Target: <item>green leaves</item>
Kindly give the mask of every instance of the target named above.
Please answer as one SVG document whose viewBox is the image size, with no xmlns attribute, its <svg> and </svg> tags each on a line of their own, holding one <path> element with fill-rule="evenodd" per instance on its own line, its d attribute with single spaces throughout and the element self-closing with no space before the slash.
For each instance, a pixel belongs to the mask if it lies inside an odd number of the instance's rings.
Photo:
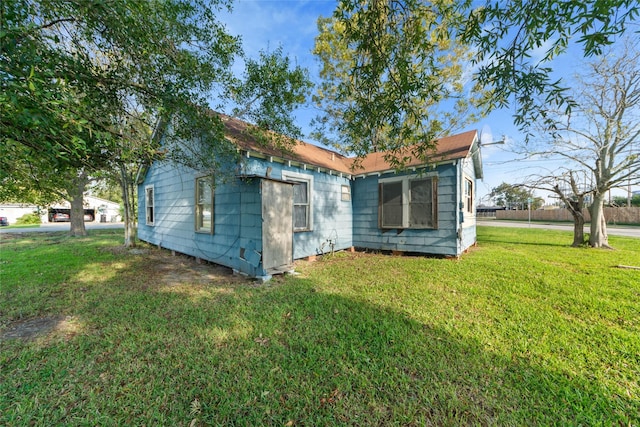
<svg viewBox="0 0 640 427">
<path fill-rule="evenodd" d="M 207 153 L 229 151 L 218 117 L 208 112 L 210 98 L 213 92 L 229 95 L 228 83 L 234 80 L 231 65 L 242 52 L 239 38 L 229 35 L 216 17 L 218 9 L 231 7 L 226 0 L 127 0 L 112 2 L 49 0 L 14 0 L 0 3 L 0 108 L 2 115 L 0 142 L 3 146 L 11 141 L 31 148 L 20 153 L 30 156 L 34 164 L 60 169 L 84 168 L 92 174 L 121 162 L 148 162 L 160 141 L 138 132 L 142 128 L 151 129 L 159 122 L 166 124 L 172 116 L 172 134 L 179 138 L 193 138 L 210 146 Z M 293 137 L 299 136 L 301 130 L 293 124 L 292 110 L 306 99 L 310 86 L 307 72 L 299 67 L 292 68 L 279 48 L 272 54 L 263 53 L 258 61 L 248 59 L 246 81 L 234 87 L 233 94 L 243 116 L 258 126 Z M 41 171 L 43 178 L 51 174 L 45 167 Z"/>
<path fill-rule="evenodd" d="M 302 136 L 301 129 L 295 125 L 292 115 L 293 110 L 305 102 L 312 86 L 307 70 L 298 66 L 292 67 L 289 58 L 284 55 L 282 47 L 278 47 L 274 52 L 261 51 L 258 60 L 248 58 L 244 61 L 246 66 L 243 80 L 233 82 L 228 89 L 229 98 L 237 105 L 233 110 L 234 116 L 256 125 L 260 128 L 294 139 Z"/>
<path fill-rule="evenodd" d="M 527 209 L 529 199 L 533 201 L 532 209 L 536 209 L 544 203 L 543 199 L 534 196 L 533 191 L 518 185 L 513 185 L 504 182 L 498 186 L 493 188 L 490 195 L 496 205 L 511 208 L 523 210 Z"/>
<path fill-rule="evenodd" d="M 484 106 L 489 110 L 515 104 L 514 121 L 522 129 L 527 131 L 532 123 L 543 124 L 551 130 L 555 129 L 546 114 L 550 109 L 562 108 L 568 115 L 576 105 L 574 100 L 569 96 L 565 82 L 551 78 L 552 70 L 550 63 L 557 57 L 565 53 L 572 43 L 581 48 L 585 57 L 602 54 L 602 49 L 627 30 L 627 23 L 633 22 L 640 12 L 640 8 L 635 0 L 603 0 L 575 1 L 545 0 L 530 1 L 524 0 L 512 0 L 498 3 L 487 2 L 483 6 L 470 10 L 461 35 L 462 41 L 478 48 L 474 61 L 479 67 L 475 77 L 478 83 L 492 92 L 492 96 L 486 99 Z M 545 46 L 544 50 L 539 57 L 532 57 L 532 52 Z"/>
<path fill-rule="evenodd" d="M 565 81 L 553 77 L 552 61 L 574 44 L 581 48 L 585 56 L 600 55 L 603 49 L 627 30 L 640 14 L 640 7 L 636 0 L 535 0 L 487 1 L 478 7 L 466 0 L 443 0 L 426 3 L 415 0 L 377 0 L 371 1 L 341 0 L 332 18 L 319 18 L 319 32 L 314 51 L 322 63 L 322 81 L 314 100 L 323 113 L 314 121 L 316 138 L 360 155 L 373 151 L 390 150 L 396 159 L 404 148 L 418 144 L 417 155 L 425 155 L 434 137 L 465 125 L 464 119 L 473 111 L 483 112 L 513 106 L 515 123 L 526 132 L 534 122 L 554 130 L 548 110 L 561 108 L 569 115 L 577 103 L 569 96 Z"/>
<path fill-rule="evenodd" d="M 323 80 L 314 99 L 317 105 L 323 112 L 315 121 L 316 129 L 314 136 L 359 156 L 372 151 L 388 151 L 397 154 L 411 146 L 416 156 L 427 156 L 434 138 L 464 125 L 477 93 L 471 91 L 465 80 L 465 66 L 472 56 L 466 46 L 452 42 L 462 19 L 457 4 L 447 1 L 438 1 L 428 4 L 418 1 L 397 2 L 381 0 L 365 3 L 344 0 L 340 3 L 332 18 L 321 18 L 318 22 L 319 32 L 314 51 L 322 63 L 321 76 Z M 462 108 L 458 111 L 443 106 L 457 102 Z"/>
</svg>

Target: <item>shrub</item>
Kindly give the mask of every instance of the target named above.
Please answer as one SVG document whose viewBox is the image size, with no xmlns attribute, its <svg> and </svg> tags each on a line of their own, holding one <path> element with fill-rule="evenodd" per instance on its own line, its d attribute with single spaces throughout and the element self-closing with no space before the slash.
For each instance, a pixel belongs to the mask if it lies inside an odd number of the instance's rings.
<svg viewBox="0 0 640 427">
<path fill-rule="evenodd" d="M 26 214 L 16 220 L 16 225 L 30 225 L 41 224 L 41 219 L 38 213 L 34 212 L 32 213 Z"/>
</svg>

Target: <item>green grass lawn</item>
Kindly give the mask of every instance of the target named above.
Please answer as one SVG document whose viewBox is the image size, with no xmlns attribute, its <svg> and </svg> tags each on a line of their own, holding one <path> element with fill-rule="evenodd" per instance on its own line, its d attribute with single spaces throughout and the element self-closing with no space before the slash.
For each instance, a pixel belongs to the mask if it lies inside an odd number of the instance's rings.
<svg viewBox="0 0 640 427">
<path fill-rule="evenodd" d="M 149 247 L 146 254 L 131 254 L 119 249 L 122 231 L 94 231 L 88 238 L 70 238 L 63 234 L 31 235 L 0 240 L 0 334 L 28 319 L 53 318 L 63 325 L 53 332 L 32 340 L 0 338 L 0 425 L 277 425 L 622 425 L 640 426 L 640 270 L 620 269 L 618 265 L 640 266 L 640 239 L 609 237 L 615 251 L 570 248 L 571 233 L 536 230 L 479 227 L 479 246 L 457 260 L 342 252 L 313 263 L 298 263 L 299 274 L 258 285 L 235 278 L 207 283 L 193 281 L 165 282 L 162 258 L 168 252 Z"/>
</svg>

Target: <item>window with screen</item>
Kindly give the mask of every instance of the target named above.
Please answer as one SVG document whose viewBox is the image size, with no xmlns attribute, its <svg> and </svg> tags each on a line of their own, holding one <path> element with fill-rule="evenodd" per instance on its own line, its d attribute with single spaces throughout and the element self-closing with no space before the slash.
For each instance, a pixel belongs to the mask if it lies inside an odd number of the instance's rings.
<svg viewBox="0 0 640 427">
<path fill-rule="evenodd" d="M 379 222 L 380 228 L 437 228 L 437 177 L 403 177 L 380 180 L 379 189 Z"/>
</svg>

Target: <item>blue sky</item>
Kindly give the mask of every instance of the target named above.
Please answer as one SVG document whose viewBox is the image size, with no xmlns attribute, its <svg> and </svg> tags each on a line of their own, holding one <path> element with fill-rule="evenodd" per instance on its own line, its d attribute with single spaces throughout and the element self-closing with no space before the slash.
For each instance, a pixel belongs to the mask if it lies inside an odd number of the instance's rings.
<svg viewBox="0 0 640 427">
<path fill-rule="evenodd" d="M 337 3 L 331 0 L 236 0 L 233 5 L 233 10 L 230 14 L 224 13 L 220 15 L 220 20 L 224 23 L 230 33 L 242 37 L 245 52 L 252 57 L 257 57 L 259 50 L 274 49 L 281 45 L 284 52 L 297 64 L 308 69 L 314 81 L 318 81 L 319 64 L 311 52 L 317 32 L 316 22 L 319 16 L 330 16 Z M 495 141 L 505 136 L 507 141 L 505 145 L 486 146 L 483 150 L 484 179 L 477 184 L 477 195 L 481 201 L 495 187 L 503 182 L 512 183 L 519 182 L 528 175 L 532 174 L 541 167 L 550 167 L 549 161 L 514 161 L 518 157 L 511 152 L 511 147 L 522 142 L 523 137 L 513 123 L 513 109 L 505 109 L 494 112 L 471 126 L 461 130 L 476 129 L 484 134 L 483 140 L 489 134 Z M 583 60 L 579 54 L 569 53 L 553 63 L 557 76 L 571 75 Z M 309 122 L 317 113 L 313 106 L 309 105 L 296 111 L 297 124 L 304 130 L 306 142 L 314 142 L 307 135 L 310 131 Z M 549 203 L 555 201 L 547 194 L 536 192 Z M 237 72 L 242 73 L 242 64 L 237 64 Z M 627 195 L 619 190 L 613 193 L 619 195 Z M 538 53 L 532 52 L 534 57 Z"/>
</svg>

